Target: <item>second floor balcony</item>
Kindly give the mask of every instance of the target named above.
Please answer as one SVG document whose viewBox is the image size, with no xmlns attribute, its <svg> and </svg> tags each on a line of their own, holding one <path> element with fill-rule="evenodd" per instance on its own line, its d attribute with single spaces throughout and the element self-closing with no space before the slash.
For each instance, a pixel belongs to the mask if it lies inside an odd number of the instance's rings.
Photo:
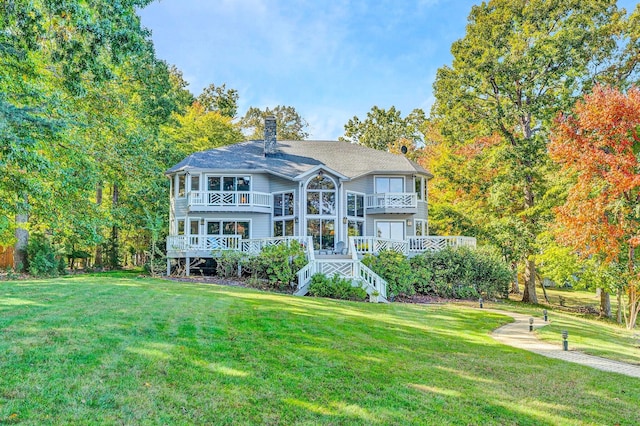
<svg viewBox="0 0 640 426">
<path fill-rule="evenodd" d="M 385 213 L 417 213 L 417 193 L 375 193 L 366 195 L 366 201 L 365 206 L 368 214 Z"/>
<path fill-rule="evenodd" d="M 252 191 L 192 191 L 188 193 L 188 205 L 190 211 L 255 211 L 267 213 L 271 212 L 272 206 L 272 194 Z"/>
</svg>

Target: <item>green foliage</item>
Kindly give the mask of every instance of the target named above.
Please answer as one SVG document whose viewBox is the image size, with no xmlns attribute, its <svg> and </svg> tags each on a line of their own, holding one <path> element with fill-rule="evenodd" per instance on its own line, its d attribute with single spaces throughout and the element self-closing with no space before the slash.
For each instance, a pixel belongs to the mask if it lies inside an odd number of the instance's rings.
<svg viewBox="0 0 640 426">
<path fill-rule="evenodd" d="M 360 120 L 356 115 L 344 125 L 345 132 L 344 136 L 339 138 L 339 140 L 356 143 L 376 149 L 387 151 L 390 145 L 400 139 L 405 139 L 416 144 L 421 144 L 424 140 L 424 136 L 421 131 L 421 127 L 425 120 L 425 115 L 423 111 L 419 109 L 414 109 L 407 117 L 403 118 L 400 111 L 391 106 L 389 110 L 373 106 L 371 111 L 367 112 L 367 116 L 365 120 Z"/>
<path fill-rule="evenodd" d="M 464 299 L 475 298 L 481 295 L 488 298 L 501 297 L 507 294 L 512 275 L 510 268 L 500 258 L 496 252 L 488 249 L 472 249 L 464 248 L 447 248 L 439 251 L 423 253 L 410 259 L 410 263 L 416 278 L 415 288 L 418 293 L 425 294 L 433 294 L 443 297 L 460 298 Z"/>
<path fill-rule="evenodd" d="M 327 277 L 325 274 L 317 273 L 312 276 L 312 279 L 309 288 L 309 295 L 316 297 L 325 297 L 337 299 L 361 301 L 365 300 L 367 296 L 366 291 L 361 287 L 353 287 L 350 279 L 346 278 L 342 278 L 336 274 L 332 277 Z"/>
<path fill-rule="evenodd" d="M 222 84 L 221 86 L 216 86 L 213 84 L 209 84 L 197 98 L 197 101 L 204 107 L 206 111 L 217 111 L 223 116 L 235 119 L 238 107 L 238 92 L 234 89 L 226 89 L 226 84 Z"/>
<path fill-rule="evenodd" d="M 241 264 L 244 263 L 251 264 L 253 260 L 247 258 L 247 254 L 238 251 L 222 250 L 214 250 L 213 254 L 216 264 L 216 275 L 220 277 L 229 278 L 237 276 Z"/>
<path fill-rule="evenodd" d="M 240 123 L 244 133 L 248 135 L 248 139 L 260 140 L 264 138 L 264 118 L 272 114 L 276 119 L 276 134 L 277 140 L 306 140 L 309 136 L 307 131 L 308 125 L 305 119 L 301 117 L 294 107 L 277 105 L 274 109 L 267 108 L 263 111 L 255 107 L 250 107 L 242 119 Z"/>
<path fill-rule="evenodd" d="M 57 276 L 62 272 L 64 272 L 65 262 L 63 258 L 59 256 L 55 249 L 47 237 L 41 234 L 34 234 L 30 237 L 27 249 L 28 261 L 28 272 L 32 275 L 40 277 L 53 277 Z"/>
<path fill-rule="evenodd" d="M 369 255 L 365 256 L 362 261 L 364 264 L 388 282 L 388 292 L 390 296 L 405 295 L 409 296 L 414 294 L 415 290 L 413 285 L 414 279 L 414 274 L 407 258 L 402 254 L 392 250 L 383 250 L 377 256 Z"/>
<path fill-rule="evenodd" d="M 271 287 L 281 289 L 290 287 L 295 280 L 297 272 L 305 266 L 307 262 L 305 250 L 301 244 L 295 241 L 269 246 L 264 247 L 258 255 L 248 262 L 247 266 L 252 269 L 256 277 L 267 279 Z"/>
</svg>

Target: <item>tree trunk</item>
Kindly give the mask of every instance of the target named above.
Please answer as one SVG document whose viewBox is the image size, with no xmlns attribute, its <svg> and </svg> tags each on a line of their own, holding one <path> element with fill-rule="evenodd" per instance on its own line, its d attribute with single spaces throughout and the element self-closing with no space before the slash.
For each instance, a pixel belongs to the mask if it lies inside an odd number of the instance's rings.
<svg viewBox="0 0 640 426">
<path fill-rule="evenodd" d="M 621 289 L 617 289 L 617 322 L 618 324 L 622 324 L 622 294 Z"/>
<path fill-rule="evenodd" d="M 603 289 L 600 289 L 600 317 L 612 318 L 611 308 L 610 297 L 610 296 L 608 292 Z"/>
<path fill-rule="evenodd" d="M 103 263 L 102 252 L 102 245 L 98 244 L 95 249 L 94 265 L 98 267 L 102 267 Z M 96 205 L 99 206 L 102 204 L 103 194 L 103 189 L 101 181 L 96 188 Z"/>
<path fill-rule="evenodd" d="M 28 267 L 27 248 L 28 244 L 29 232 L 24 226 L 28 221 L 28 214 L 18 214 L 16 217 L 16 228 L 15 235 L 17 240 L 14 246 L 14 263 L 13 267 L 15 271 L 25 271 Z"/>
<path fill-rule="evenodd" d="M 513 263 L 512 268 L 514 271 L 514 279 L 512 282 L 512 286 L 511 293 L 514 294 L 521 294 L 519 286 L 519 280 L 518 273 L 517 264 Z"/>
<path fill-rule="evenodd" d="M 525 262 L 525 283 L 523 296 L 522 301 L 528 303 L 537 304 L 538 302 L 535 285 L 535 276 L 536 266 L 534 261 L 527 259 Z"/>
<path fill-rule="evenodd" d="M 638 301 L 638 296 L 636 284 L 635 269 L 634 265 L 635 255 L 635 248 L 630 245 L 629 248 L 629 254 L 628 263 L 629 273 L 632 281 L 628 283 L 628 293 L 629 311 L 629 315 L 627 323 L 627 328 L 631 330 L 635 328 L 638 312 L 640 308 L 640 301 Z"/>
</svg>

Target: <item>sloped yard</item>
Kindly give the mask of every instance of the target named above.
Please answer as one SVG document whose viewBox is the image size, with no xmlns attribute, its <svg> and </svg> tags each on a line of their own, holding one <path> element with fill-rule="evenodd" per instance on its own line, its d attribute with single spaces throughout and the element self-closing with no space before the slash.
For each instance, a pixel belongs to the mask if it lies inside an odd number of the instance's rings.
<svg viewBox="0 0 640 426">
<path fill-rule="evenodd" d="M 498 344 L 487 334 L 509 318 L 458 305 L 379 305 L 287 296 L 236 287 L 175 282 L 143 278 L 101 275 L 38 281 L 0 282 L 0 423 L 39 424 L 367 424 L 640 424 L 638 380 L 548 359 Z"/>
</svg>

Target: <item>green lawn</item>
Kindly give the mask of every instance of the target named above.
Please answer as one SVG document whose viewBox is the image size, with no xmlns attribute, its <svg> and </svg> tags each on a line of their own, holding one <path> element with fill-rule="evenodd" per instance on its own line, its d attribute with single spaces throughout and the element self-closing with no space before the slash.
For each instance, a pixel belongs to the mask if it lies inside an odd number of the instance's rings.
<svg viewBox="0 0 640 426">
<path fill-rule="evenodd" d="M 240 288 L 110 276 L 88 276 L 39 281 L 0 282 L 0 424 L 300 424 L 508 424 L 529 425 L 586 424 L 639 424 L 640 380 L 546 358 L 498 344 L 488 335 L 492 329 L 511 320 L 499 315 L 458 305 L 363 304 L 271 294 Z"/>
</svg>

